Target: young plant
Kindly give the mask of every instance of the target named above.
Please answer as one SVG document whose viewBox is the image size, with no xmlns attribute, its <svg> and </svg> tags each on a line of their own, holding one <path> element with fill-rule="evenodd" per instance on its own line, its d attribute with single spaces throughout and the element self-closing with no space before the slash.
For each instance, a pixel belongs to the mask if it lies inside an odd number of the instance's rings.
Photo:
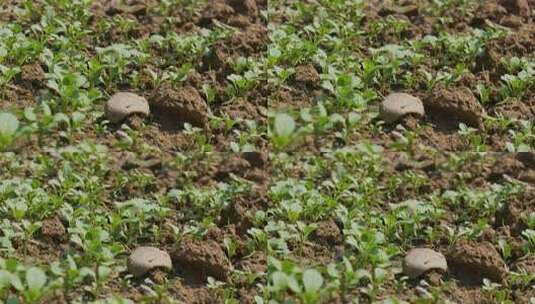
<svg viewBox="0 0 535 304">
<path fill-rule="evenodd" d="M 19 121 L 16 116 L 8 112 L 0 112 L 0 151 L 5 150 L 14 140 L 16 138 L 17 132 L 19 129 Z"/>
<path fill-rule="evenodd" d="M 273 128 L 272 141 L 276 148 L 280 149 L 290 144 L 293 139 L 294 139 L 295 135 L 296 124 L 293 118 L 289 114 L 283 113 L 279 113 L 275 115 L 273 123 Z"/>
</svg>

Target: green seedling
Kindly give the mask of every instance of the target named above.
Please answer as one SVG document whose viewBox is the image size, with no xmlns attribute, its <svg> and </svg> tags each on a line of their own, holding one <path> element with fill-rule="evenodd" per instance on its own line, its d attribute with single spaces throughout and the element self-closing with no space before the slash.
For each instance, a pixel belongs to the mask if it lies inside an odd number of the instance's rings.
<svg viewBox="0 0 535 304">
<path fill-rule="evenodd" d="M 4 150 L 15 140 L 17 133 L 19 129 L 19 121 L 17 117 L 12 114 L 8 112 L 0 112 L 0 150 Z"/>
</svg>

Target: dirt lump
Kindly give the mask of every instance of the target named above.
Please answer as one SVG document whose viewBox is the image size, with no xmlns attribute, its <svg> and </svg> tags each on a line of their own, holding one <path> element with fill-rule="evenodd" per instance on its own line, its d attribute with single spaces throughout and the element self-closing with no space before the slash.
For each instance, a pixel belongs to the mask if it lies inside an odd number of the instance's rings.
<svg viewBox="0 0 535 304">
<path fill-rule="evenodd" d="M 457 128 L 459 123 L 464 123 L 472 127 L 482 128 L 483 120 L 486 115 L 486 111 L 485 110 L 471 91 L 467 87 L 449 88 L 439 85 L 433 91 L 430 97 L 426 99 L 424 105 L 429 111 L 434 121 L 440 122 L 440 123 L 449 128 Z"/>
<path fill-rule="evenodd" d="M 447 259 L 448 263 L 451 267 L 457 278 L 462 281 L 477 284 L 481 283 L 484 277 L 493 281 L 500 282 L 504 279 L 507 273 L 506 267 L 499 253 L 490 242 L 476 242 L 460 240 L 448 254 Z"/>
<path fill-rule="evenodd" d="M 231 267 L 231 266 L 222 248 L 214 241 L 198 241 L 191 238 L 186 238 L 181 241 L 180 245 L 176 248 L 172 254 L 172 259 L 177 268 L 177 270 L 189 279 L 197 281 L 205 281 L 208 276 L 211 276 L 219 280 L 225 281 L 228 277 Z"/>
<path fill-rule="evenodd" d="M 151 100 L 151 108 L 154 112 L 154 116 L 161 125 L 164 130 L 171 131 L 177 131 L 183 128 L 184 124 L 187 123 L 197 127 L 206 127 L 208 122 L 209 110 L 208 106 L 197 90 L 191 86 L 185 86 L 177 89 L 167 86 L 156 90 L 155 91 Z"/>
</svg>

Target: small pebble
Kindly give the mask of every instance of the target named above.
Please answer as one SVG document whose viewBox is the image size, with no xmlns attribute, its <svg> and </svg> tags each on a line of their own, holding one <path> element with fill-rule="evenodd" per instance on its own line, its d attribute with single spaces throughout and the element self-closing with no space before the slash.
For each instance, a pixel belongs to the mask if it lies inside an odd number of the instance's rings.
<svg viewBox="0 0 535 304">
<path fill-rule="evenodd" d="M 127 265 L 128 271 L 136 277 L 141 277 L 151 270 L 154 269 L 162 269 L 168 271 L 172 269 L 172 262 L 170 257 L 168 253 L 157 248 L 153 247 L 138 247 L 133 251 L 128 259 Z"/>
<path fill-rule="evenodd" d="M 425 248 L 416 248 L 409 251 L 404 259 L 403 264 L 403 272 L 410 278 L 416 278 L 422 275 L 431 270 L 437 269 L 438 270 L 447 271 L 447 263 L 446 258 L 442 254 L 431 249 Z"/>
<path fill-rule="evenodd" d="M 416 292 L 420 295 L 418 296 L 429 299 L 432 298 L 432 294 L 423 287 L 419 286 L 417 286 L 416 288 Z"/>
<path fill-rule="evenodd" d="M 124 131 L 120 130 L 119 130 L 115 133 L 118 138 L 121 139 L 125 140 L 130 139 L 129 135 Z"/>
<path fill-rule="evenodd" d="M 106 104 L 105 111 L 106 118 L 113 123 L 120 123 L 129 116 L 133 114 L 139 114 L 144 116 L 148 116 L 150 112 L 149 105 L 146 99 L 138 95 L 132 93 L 126 92 L 120 92 L 115 94 L 110 98 Z"/>
<path fill-rule="evenodd" d="M 388 124 L 394 123 L 409 114 L 413 114 L 416 116 L 421 117 L 425 115 L 424 107 L 422 101 L 418 98 L 414 96 L 404 93 L 393 93 L 387 96 L 386 96 L 381 105 L 380 113 L 379 117 L 383 120 Z"/>
</svg>

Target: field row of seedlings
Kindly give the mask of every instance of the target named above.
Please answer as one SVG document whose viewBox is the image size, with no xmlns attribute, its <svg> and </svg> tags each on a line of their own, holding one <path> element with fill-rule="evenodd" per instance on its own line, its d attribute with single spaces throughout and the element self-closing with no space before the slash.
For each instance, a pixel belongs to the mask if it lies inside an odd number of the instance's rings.
<svg viewBox="0 0 535 304">
<path fill-rule="evenodd" d="M 3 0 L 0 7 L 0 303 L 266 303 L 535 303 L 535 0 L 419 0 L 412 1 L 314 0 Z"/>
<path fill-rule="evenodd" d="M 286 126 L 291 119 L 290 126 L 275 138 L 274 148 L 284 147 L 297 150 L 304 146 L 317 151 L 325 147 L 338 147 L 368 141 L 398 151 L 429 146 L 441 151 L 469 151 L 520 152 L 532 150 L 534 145 L 534 73 L 535 26 L 532 21 L 530 4 L 526 1 L 473 1 L 403 1 L 392 3 L 388 1 L 301 1 L 272 1 L 270 44 L 267 56 L 273 65 L 273 93 L 269 101 L 270 109 L 286 113 L 273 118 Z M 286 134 L 291 132 L 292 140 L 285 140 Z M 390 95 L 401 92 L 408 95 Z"/>
</svg>

